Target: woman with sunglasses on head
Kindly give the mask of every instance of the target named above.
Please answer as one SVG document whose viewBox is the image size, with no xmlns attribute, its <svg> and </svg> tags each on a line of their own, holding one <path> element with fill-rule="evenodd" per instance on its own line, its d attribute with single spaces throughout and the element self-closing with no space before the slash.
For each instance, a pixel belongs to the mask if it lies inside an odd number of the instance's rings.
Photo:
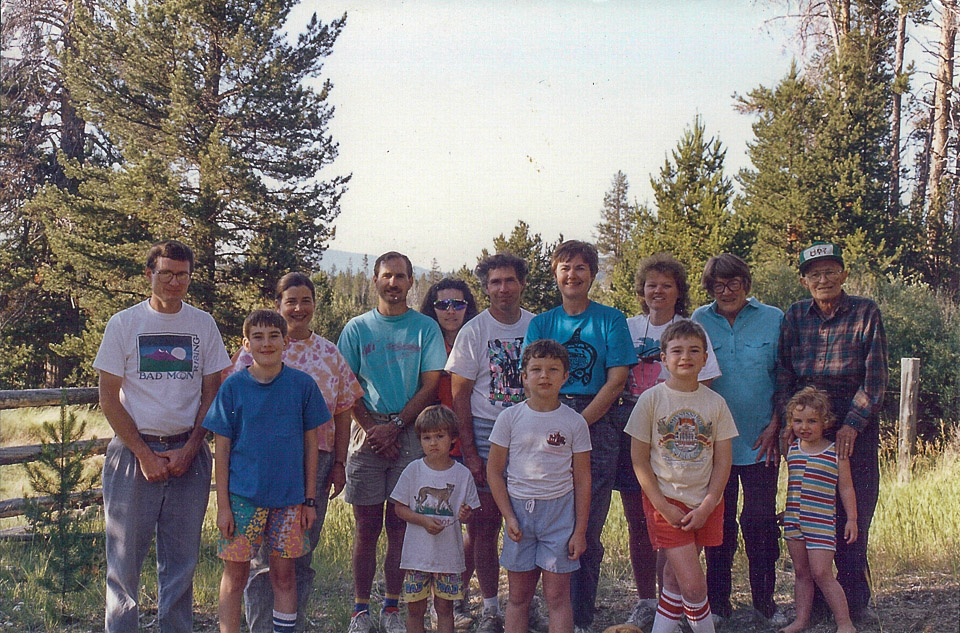
<svg viewBox="0 0 960 633">
<path fill-rule="evenodd" d="M 448 277 L 437 282 L 427 291 L 420 308 L 420 312 L 436 320 L 440 326 L 448 355 L 463 324 L 475 317 L 478 313 L 474 297 L 466 283 L 462 280 Z M 449 373 L 443 372 L 438 388 L 440 403 L 452 408 L 452 394 Z"/>
<path fill-rule="evenodd" d="M 638 363 L 631 368 L 623 398 L 625 404 L 617 409 L 624 417 L 621 429 L 639 396 L 646 390 L 667 379 L 668 373 L 661 363 L 660 335 L 672 322 L 689 318 L 689 288 L 683 264 L 667 253 L 658 253 L 644 259 L 639 263 L 635 278 L 635 290 L 642 310 L 642 314 L 626 319 L 637 356 Z M 628 528 L 630 557 L 639 600 L 627 622 L 645 630 L 653 621 L 657 606 L 656 580 L 657 576 L 657 555 L 650 543 L 643 509 L 641 488 L 632 469 L 630 436 L 621 432 L 618 475 L 615 487 L 620 493 Z M 721 374 L 709 338 L 707 342 L 708 361 L 698 376 L 700 382 L 707 384 Z"/>
</svg>

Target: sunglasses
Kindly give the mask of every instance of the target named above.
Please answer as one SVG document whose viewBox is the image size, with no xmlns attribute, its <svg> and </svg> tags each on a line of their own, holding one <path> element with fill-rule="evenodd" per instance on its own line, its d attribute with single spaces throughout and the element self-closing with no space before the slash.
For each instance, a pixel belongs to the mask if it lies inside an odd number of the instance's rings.
<svg viewBox="0 0 960 633">
<path fill-rule="evenodd" d="M 458 311 L 465 310 L 467 306 L 467 301 L 459 299 L 448 299 L 444 300 L 438 300 L 433 303 L 433 307 L 437 310 L 447 310 L 452 309 Z"/>
</svg>

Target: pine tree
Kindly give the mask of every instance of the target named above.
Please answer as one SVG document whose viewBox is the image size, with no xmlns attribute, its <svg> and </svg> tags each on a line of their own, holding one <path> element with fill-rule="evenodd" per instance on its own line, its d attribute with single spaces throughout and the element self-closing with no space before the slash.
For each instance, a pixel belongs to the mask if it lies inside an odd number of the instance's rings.
<svg viewBox="0 0 960 633">
<path fill-rule="evenodd" d="M 655 217 L 640 218 L 632 242 L 633 262 L 653 253 L 665 251 L 671 253 L 686 266 L 689 275 L 695 280 L 709 257 L 722 252 L 742 253 L 749 248 L 749 235 L 739 218 L 734 217 L 731 211 L 733 192 L 732 183 L 722 170 L 726 151 L 718 138 L 707 138 L 704 124 L 698 115 L 691 127 L 687 128 L 671 155 L 665 160 L 657 178 L 651 177 L 656 207 Z M 691 283 L 691 295 L 701 300 L 705 299 L 695 283 Z"/>
<path fill-rule="evenodd" d="M 837 60 L 831 55 L 817 81 L 802 78 L 795 66 L 773 90 L 761 87 L 740 99 L 740 111 L 757 115 L 753 127 L 756 139 L 747 148 L 754 168 L 741 171 L 738 177 L 743 187 L 743 199 L 737 205 L 738 214 L 757 228 L 754 260 L 792 262 L 804 246 L 817 239 L 846 243 L 861 229 L 865 234 L 865 243 L 874 250 L 868 259 L 875 272 L 888 272 L 878 268 L 882 262 L 895 262 L 898 255 L 897 245 L 912 233 L 906 220 L 888 209 L 891 177 L 889 108 L 892 101 L 892 77 L 883 61 L 884 39 L 854 31 L 846 35 Z"/>
<path fill-rule="evenodd" d="M 0 66 L 0 105 L 3 111 L 0 138 L 0 268 L 6 273 L 0 277 L 0 345 L 5 361 L 0 368 L 0 388 L 11 389 L 61 385 L 78 362 L 55 354 L 49 345 L 61 342 L 66 334 L 76 334 L 82 323 L 82 316 L 67 294 L 42 287 L 54 258 L 40 217 L 26 203 L 45 185 L 71 190 L 77 185 L 64 174 L 62 162 L 69 159 L 85 160 L 91 157 L 97 148 L 85 132 L 85 124 L 72 104 L 55 52 L 71 48 L 72 4 L 50 0 L 13 0 L 4 3 L 0 32 L 3 50 Z"/>
<path fill-rule="evenodd" d="M 315 268 L 327 241 L 348 177 L 320 178 L 320 171 L 334 160 L 338 151 L 327 130 L 333 110 L 326 100 L 332 86 L 328 80 L 315 90 L 304 83 L 319 76 L 323 63 L 345 23 L 346 15 L 324 26 L 314 16 L 292 44 L 283 31 L 294 0 L 242 2 L 181 0 L 134 3 L 109 0 L 94 15 L 79 8 L 74 29 L 75 51 L 64 51 L 63 61 L 70 90 L 83 115 L 115 144 L 122 159 L 109 167 L 71 162 L 67 174 L 81 184 L 74 195 L 48 189 L 33 202 L 42 214 L 59 263 L 48 284 L 71 292 L 95 317 L 84 338 L 95 338 L 105 316 L 143 296 L 142 257 L 150 243 L 173 236 L 188 243 L 197 254 L 189 301 L 212 313 L 228 334 L 238 330 L 244 306 L 267 295 L 278 278 L 290 270 Z M 80 340 L 73 351 L 84 352 L 90 343 Z"/>
<path fill-rule="evenodd" d="M 92 454 L 89 447 L 80 447 L 78 443 L 84 435 L 86 425 L 68 410 L 64 394 L 58 423 L 44 422 L 41 431 L 41 453 L 35 462 L 25 464 L 32 490 L 38 495 L 51 497 L 52 505 L 44 508 L 33 499 L 27 506 L 27 518 L 35 534 L 41 537 L 50 556 L 49 571 L 39 582 L 48 590 L 57 595 L 61 621 L 65 615 L 67 594 L 84 588 L 90 576 L 88 567 L 100 550 L 100 545 L 92 542 L 83 533 L 88 524 L 78 519 L 77 513 L 84 496 L 90 494 L 99 477 L 99 472 L 86 472 L 84 460 Z"/>
<path fill-rule="evenodd" d="M 603 259 L 605 271 L 610 273 L 622 257 L 629 238 L 631 227 L 635 221 L 634 206 L 630 205 L 628 198 L 629 186 L 626 175 L 622 171 L 618 171 L 612 178 L 610 189 L 604 194 L 601 220 L 596 226 L 596 246 Z"/>
<path fill-rule="evenodd" d="M 522 305 L 526 309 L 537 314 L 555 307 L 562 302 L 550 264 L 552 253 L 563 240 L 562 234 L 555 243 L 545 243 L 539 233 L 531 235 L 529 225 L 521 219 L 508 237 L 501 234 L 493 240 L 493 252 L 483 249 L 478 261 L 492 254 L 502 252 L 510 252 L 526 260 L 529 270 L 524 291 Z"/>
</svg>

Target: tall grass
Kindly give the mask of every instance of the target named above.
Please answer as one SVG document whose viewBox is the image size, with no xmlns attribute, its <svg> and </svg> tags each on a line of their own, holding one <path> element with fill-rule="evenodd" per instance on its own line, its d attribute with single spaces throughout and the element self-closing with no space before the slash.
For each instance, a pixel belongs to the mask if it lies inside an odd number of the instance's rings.
<svg viewBox="0 0 960 633">
<path fill-rule="evenodd" d="M 956 579 L 960 573 L 960 506 L 957 502 L 960 480 L 960 434 L 947 441 L 939 441 L 922 445 L 914 460 L 912 480 L 908 483 L 898 482 L 895 448 L 892 442 L 886 443 L 881 453 L 881 474 L 880 495 L 870 534 L 870 559 L 872 569 L 888 575 L 924 570 L 949 573 Z"/>
<path fill-rule="evenodd" d="M 885 443 L 882 451 L 880 499 L 870 534 L 870 561 L 874 580 L 881 590 L 889 578 L 904 574 L 939 573 L 960 582 L 960 505 L 955 502 L 960 485 L 960 437 L 923 446 L 916 459 L 911 483 L 898 483 L 892 442 Z M 73 619 L 63 624 L 53 621 L 53 600 L 36 582 L 47 570 L 49 555 L 41 543 L 0 541 L 0 630 L 23 631 L 90 631 L 102 627 L 105 571 L 101 557 L 89 562 L 87 588 L 68 599 Z M 314 553 L 315 590 L 308 614 L 311 632 L 339 633 L 346 629 L 353 600 L 351 561 L 353 522 L 351 508 L 338 499 L 330 503 L 320 543 Z M 600 590 L 602 596 L 626 596 L 633 592 L 627 542 L 627 529 L 617 493 L 614 497 L 603 538 L 606 548 Z M 206 625 L 197 625 L 203 630 L 215 630 L 215 615 L 222 564 L 216 556 L 215 502 L 212 494 L 203 530 L 201 557 L 194 582 L 195 610 Z M 144 566 L 140 599 L 146 630 L 154 630 L 157 594 L 154 553 L 150 554 Z M 10 428 L 4 413 L 4 444 L 34 443 L 34 439 Z M 740 547 L 733 578 L 737 586 L 746 586 L 746 564 Z M 104 526 L 98 510 L 87 528 L 100 540 Z M 379 602 L 383 589 L 381 573 L 374 584 L 373 602 Z M 8 490 L 7 471 L 12 467 L 3 468 L 4 488 Z M 381 536 L 379 561 L 383 561 L 384 540 Z M 109 434 L 98 429 L 101 438 Z M 507 587 L 501 582 L 501 594 Z"/>
</svg>

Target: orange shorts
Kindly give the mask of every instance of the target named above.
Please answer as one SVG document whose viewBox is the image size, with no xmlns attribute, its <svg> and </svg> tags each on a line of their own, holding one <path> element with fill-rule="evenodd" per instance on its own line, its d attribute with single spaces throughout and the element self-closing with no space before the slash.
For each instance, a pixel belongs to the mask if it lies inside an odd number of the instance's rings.
<svg viewBox="0 0 960 633">
<path fill-rule="evenodd" d="M 688 531 L 672 526 L 653 506 L 645 493 L 642 498 L 648 533 L 653 549 L 668 549 L 694 543 L 699 547 L 708 546 L 720 546 L 723 541 L 723 519 L 724 501 L 722 500 L 708 517 L 703 526 L 696 531 Z M 667 498 L 668 502 L 687 512 L 692 510 L 677 500 Z"/>
</svg>

